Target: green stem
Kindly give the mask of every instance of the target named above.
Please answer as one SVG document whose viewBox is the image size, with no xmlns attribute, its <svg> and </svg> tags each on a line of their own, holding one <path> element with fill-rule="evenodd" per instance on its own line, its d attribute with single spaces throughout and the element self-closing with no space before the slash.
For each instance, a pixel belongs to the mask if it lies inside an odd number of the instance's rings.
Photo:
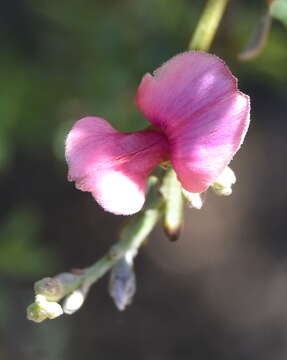
<svg viewBox="0 0 287 360">
<path fill-rule="evenodd" d="M 127 251 L 134 251 L 136 252 L 149 235 L 161 216 L 162 211 L 161 211 L 163 200 L 159 193 L 150 206 L 146 206 L 145 210 L 134 216 L 126 225 L 120 235 L 120 240 L 114 245 L 111 248 L 105 256 L 86 270 L 83 279 L 83 283 L 90 286 L 105 274 L 109 270 L 125 255 Z"/>
<path fill-rule="evenodd" d="M 106 273 L 109 270 L 125 255 L 127 251 L 132 251 L 136 252 L 149 235 L 155 226 L 161 216 L 162 212 L 163 199 L 158 190 L 158 180 L 154 177 L 149 178 L 150 188 L 144 210 L 132 217 L 123 228 L 120 234 L 120 238 L 118 242 L 112 246 L 106 255 L 92 266 L 85 270 L 82 281 L 85 285 L 90 286 Z"/>
<path fill-rule="evenodd" d="M 76 275 L 68 273 L 64 273 L 52 278 L 45 278 L 35 283 L 35 294 L 44 296 L 49 301 L 58 301 L 81 286 L 89 287 L 105 274 L 108 271 L 129 251 L 133 251 L 136 253 L 139 248 L 149 235 L 162 215 L 163 199 L 159 191 L 159 183 L 158 179 L 152 176 L 149 180 L 149 190 L 145 207 L 141 212 L 130 218 L 121 231 L 119 241 L 111 247 L 107 254 L 95 263 L 82 271 L 82 274 Z"/>
<path fill-rule="evenodd" d="M 220 22 L 228 2 L 228 0 L 208 0 L 201 16 L 197 25 L 196 29 L 190 42 L 188 48 L 190 50 L 195 50 L 208 51 L 212 42 Z"/>
</svg>

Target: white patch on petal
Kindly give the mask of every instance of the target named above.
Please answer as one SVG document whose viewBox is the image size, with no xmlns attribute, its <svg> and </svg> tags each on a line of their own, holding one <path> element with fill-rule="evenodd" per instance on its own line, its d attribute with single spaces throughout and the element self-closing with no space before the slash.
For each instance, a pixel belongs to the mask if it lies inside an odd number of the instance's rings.
<svg viewBox="0 0 287 360">
<path fill-rule="evenodd" d="M 96 190 L 93 195 L 99 204 L 106 210 L 118 215 L 130 215 L 135 213 L 139 211 L 142 207 L 144 203 L 145 199 L 145 193 L 144 189 L 139 188 L 135 181 L 131 179 L 120 171 L 110 170 L 103 172 L 97 176 Z"/>
</svg>

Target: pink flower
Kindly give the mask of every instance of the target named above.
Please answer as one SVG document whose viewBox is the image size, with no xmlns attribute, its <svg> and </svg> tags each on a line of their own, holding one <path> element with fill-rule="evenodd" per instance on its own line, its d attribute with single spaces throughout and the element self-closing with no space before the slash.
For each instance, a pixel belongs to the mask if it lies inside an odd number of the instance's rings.
<svg viewBox="0 0 287 360">
<path fill-rule="evenodd" d="M 155 71 L 154 75 L 145 74 L 137 91 L 136 104 L 154 127 L 149 129 L 132 133 L 121 133 L 114 129 L 106 120 L 96 117 L 86 117 L 76 122 L 66 139 L 66 157 L 69 168 L 69 181 L 75 181 L 78 189 L 91 192 L 98 203 L 106 210 L 116 214 L 128 215 L 138 212 L 144 204 L 147 178 L 153 169 L 164 160 L 170 160 L 184 189 L 191 192 L 203 192 L 213 183 L 232 159 L 242 143 L 249 125 L 249 97 L 237 90 L 237 81 L 223 61 L 215 56 L 202 52 L 190 51 L 175 56 Z"/>
</svg>

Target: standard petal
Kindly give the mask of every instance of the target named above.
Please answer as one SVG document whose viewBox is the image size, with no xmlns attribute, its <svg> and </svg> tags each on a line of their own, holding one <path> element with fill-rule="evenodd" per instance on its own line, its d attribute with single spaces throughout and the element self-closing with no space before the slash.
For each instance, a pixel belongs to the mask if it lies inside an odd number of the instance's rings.
<svg viewBox="0 0 287 360">
<path fill-rule="evenodd" d="M 108 122 L 103 119 L 95 117 L 87 117 L 78 121 L 74 126 L 68 135 L 66 142 L 66 158 L 68 163 L 69 169 L 68 177 L 70 181 L 75 181 L 78 189 L 91 192 L 99 204 L 106 210 L 116 214 L 129 215 L 135 213 L 141 209 L 144 203 L 147 177 L 154 167 L 166 158 L 168 151 L 168 146 L 165 137 L 161 134 L 151 130 L 147 130 L 129 134 L 117 132 Z"/>
<path fill-rule="evenodd" d="M 237 85 L 237 81 L 223 61 L 216 56 L 202 52 L 196 51 L 190 51 L 177 55 L 162 65 L 159 69 L 155 71 L 154 76 L 146 73 L 138 89 L 136 99 L 136 103 L 141 110 L 152 124 L 159 128 L 167 135 L 172 134 L 183 122 L 189 122 L 195 113 L 209 107 L 230 93 L 236 91 Z"/>
<path fill-rule="evenodd" d="M 228 164 L 242 143 L 249 125 L 249 114 L 250 108 L 248 96 L 236 91 L 220 100 L 209 107 L 199 112 L 188 122 L 183 123 L 169 139 L 171 155 L 171 161 L 180 181 L 185 189 L 191 192 L 202 192 L 208 188 L 217 178 Z"/>
</svg>

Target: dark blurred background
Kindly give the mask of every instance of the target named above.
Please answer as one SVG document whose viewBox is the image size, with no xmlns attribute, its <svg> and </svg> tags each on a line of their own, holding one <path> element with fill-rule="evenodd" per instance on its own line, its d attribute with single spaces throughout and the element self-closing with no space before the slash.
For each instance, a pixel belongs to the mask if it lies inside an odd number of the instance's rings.
<svg viewBox="0 0 287 360">
<path fill-rule="evenodd" d="M 145 127 L 146 121 L 133 103 L 136 89 L 144 73 L 154 70 L 163 62 L 186 48 L 203 6 L 203 0 L 82 0 L 12 0 L 2 2 L 0 14 L 0 180 L 1 192 L 0 227 L 0 360 L 132 359 L 143 360 L 196 359 L 245 360 L 282 360 L 287 358 L 287 235 L 286 223 L 287 207 L 287 123 L 286 119 L 287 85 L 287 29 L 278 22 L 274 21 L 268 44 L 260 56 L 251 62 L 240 63 L 236 57 L 247 41 L 262 12 L 264 1 L 231 1 L 211 50 L 224 59 L 239 78 L 239 88 L 252 98 L 252 124 L 245 143 L 232 164 L 238 179 L 231 198 L 218 198 L 210 193 L 202 211 L 187 210 L 183 235 L 177 243 L 170 243 L 165 238 L 159 226 L 136 259 L 138 289 L 132 305 L 123 313 L 118 312 L 107 292 L 107 277 L 93 287 L 83 308 L 75 314 L 38 324 L 26 320 L 25 307 L 33 301 L 32 284 L 38 279 L 74 268 L 87 266 L 100 257 L 117 238 L 117 228 L 123 219 L 104 212 L 88 194 L 75 190 L 72 184 L 67 182 L 64 156 L 64 137 L 74 121 L 88 114 L 104 117 L 121 131 L 137 130 Z"/>
</svg>

